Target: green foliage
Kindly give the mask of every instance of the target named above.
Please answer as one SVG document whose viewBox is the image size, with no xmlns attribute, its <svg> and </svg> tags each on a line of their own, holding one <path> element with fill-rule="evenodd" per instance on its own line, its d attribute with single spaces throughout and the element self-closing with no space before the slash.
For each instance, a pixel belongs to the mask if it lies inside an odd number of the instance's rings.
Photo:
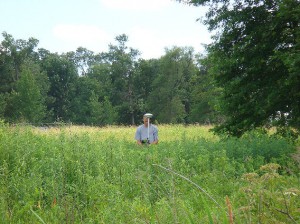
<svg viewBox="0 0 300 224">
<path fill-rule="evenodd" d="M 149 97 L 149 106 L 155 115 L 157 113 L 157 118 L 160 122 L 165 123 L 183 123 L 187 121 L 187 118 L 190 112 L 190 83 L 192 75 L 196 72 L 196 68 L 193 62 L 194 58 L 193 49 L 191 48 L 184 48 L 174 47 L 174 48 L 166 50 L 166 54 L 160 60 L 159 73 L 155 79 L 152 84 L 153 89 Z"/>
<path fill-rule="evenodd" d="M 191 78 L 191 103 L 190 122 L 198 122 L 204 124 L 219 124 L 224 119 L 222 115 L 218 113 L 216 108 L 217 104 L 216 100 L 220 96 L 222 92 L 221 88 L 216 87 L 215 82 L 212 75 L 207 72 L 207 68 L 214 66 L 209 64 L 209 61 L 205 60 L 204 56 L 198 56 L 197 60 L 198 62 L 199 72 Z"/>
<path fill-rule="evenodd" d="M 105 64 L 109 66 L 109 73 L 105 75 L 108 76 L 111 82 L 111 92 L 110 99 L 111 103 L 114 107 L 118 109 L 118 115 L 119 123 L 128 124 L 134 124 L 134 116 L 136 108 L 136 95 L 135 88 L 133 87 L 136 64 L 137 58 L 140 54 L 138 50 L 132 48 L 128 48 L 126 45 L 128 41 L 128 36 L 123 34 L 116 37 L 117 45 L 109 45 L 109 50 L 107 53 L 103 53 L 101 57 Z"/>
<path fill-rule="evenodd" d="M 279 138 L 283 138 L 287 140 L 292 142 L 296 142 L 299 138 L 299 134 L 300 134 L 298 130 L 293 129 L 287 126 L 280 126 L 276 128 L 276 132 L 273 135 L 274 137 Z"/>
<path fill-rule="evenodd" d="M 300 111 L 299 92 L 299 68 L 300 4 L 298 0 L 250 1 L 238 0 L 233 2 L 213 0 L 191 0 L 186 2 L 197 6 L 204 5 L 210 6 L 203 23 L 212 31 L 216 31 L 214 42 L 207 47 L 208 54 L 207 58 L 211 65 L 208 69 L 209 74 L 215 77 L 217 86 L 223 89 L 219 104 L 220 112 L 226 116 L 226 121 L 214 130 L 219 133 L 225 133 L 236 136 L 240 136 L 245 132 L 266 125 L 270 125 L 270 121 L 280 121 L 284 124 L 299 130 L 299 115 Z"/>
<path fill-rule="evenodd" d="M 136 71 L 134 74 L 133 83 L 133 87 L 135 94 L 135 114 L 134 119 L 135 119 L 135 123 L 138 124 L 136 121 L 139 121 L 144 113 L 148 111 L 153 111 L 156 106 L 156 99 L 155 98 L 153 103 L 151 101 L 150 94 L 151 96 L 154 88 L 153 83 L 155 79 L 159 76 L 160 63 L 160 59 L 154 59 L 146 60 L 140 59 L 137 64 Z M 153 106 L 152 108 L 152 104 L 155 104 L 154 108 Z"/>
<path fill-rule="evenodd" d="M 41 62 L 41 67 L 46 73 L 49 79 L 50 84 L 50 88 L 48 94 L 50 99 L 47 106 L 48 111 L 52 111 L 53 115 L 53 120 L 56 121 L 62 120 L 67 122 L 70 115 L 71 99 L 74 95 L 74 87 L 78 77 L 77 74 L 76 69 L 73 63 L 68 59 L 64 56 L 60 56 L 56 54 L 47 54 Z"/>
<path fill-rule="evenodd" d="M 0 94 L 0 118 L 2 118 L 3 120 L 4 117 L 6 105 L 7 104 L 6 101 L 6 95 L 4 94 Z"/>
<path fill-rule="evenodd" d="M 104 125 L 111 125 L 116 123 L 118 115 L 116 110 L 115 107 L 114 108 L 112 104 L 109 100 L 108 97 L 104 97 L 104 99 L 101 103 L 102 112 L 101 117 L 101 124 Z"/>
<path fill-rule="evenodd" d="M 95 64 L 96 60 L 96 57 L 93 52 L 87 49 L 82 47 L 78 47 L 76 51 L 77 52 L 69 52 L 65 54 L 66 57 L 74 63 L 77 69 L 79 77 L 80 76 L 86 76 L 88 73 L 91 67 Z"/>
<path fill-rule="evenodd" d="M 21 78 L 17 81 L 16 86 L 16 91 L 12 93 L 12 102 L 13 114 L 16 121 L 20 121 L 32 123 L 37 123 L 43 120 L 46 114 L 46 110 L 45 99 L 42 94 L 42 90 L 38 84 L 36 79 L 40 74 L 36 74 L 33 67 L 27 67 L 29 68 L 24 67 L 21 72 Z"/>
<path fill-rule="evenodd" d="M 127 46 L 128 38 L 124 33 L 115 37 L 116 44 L 110 44 L 108 51 L 97 54 L 85 48 L 80 47 L 73 51 L 61 54 L 53 53 L 41 48 L 35 51 L 38 41 L 32 37 L 27 40 L 16 40 L 10 35 L 4 32 L 3 34 L 4 39 L 0 45 L 0 81 L 1 107 L 0 116 L 9 121 L 14 122 L 23 121 L 37 123 L 70 122 L 77 124 L 96 125 L 117 124 L 136 124 L 144 113 L 149 111 L 155 114 L 157 121 L 161 123 L 173 123 L 212 122 L 220 122 L 216 117 L 214 104 L 216 89 L 208 82 L 198 77 L 198 61 L 195 57 L 193 48 L 188 47 L 174 47 L 166 50 L 165 55 L 159 59 L 141 60 L 139 51 Z M 25 67 L 30 70 L 41 95 L 42 100 L 46 105 L 44 116 L 36 116 L 34 120 L 23 116 L 25 108 L 20 108 L 24 104 L 19 104 L 20 96 L 17 90 L 17 84 Z M 206 87 L 212 87 L 210 92 Z M 30 84 L 27 88 L 31 88 Z"/>
<path fill-rule="evenodd" d="M 270 137 L 266 134 L 258 131 L 254 131 L 246 134 L 241 138 L 231 138 L 223 139 L 220 143 L 220 147 L 226 150 L 226 153 L 229 158 L 239 162 L 243 164 L 247 172 L 251 172 L 257 170 L 262 165 L 266 163 L 275 162 L 280 162 L 283 169 L 282 172 L 287 172 L 286 168 L 288 165 L 289 161 L 288 159 L 295 150 L 294 146 L 288 140 L 284 138 L 280 138 Z"/>
<path fill-rule="evenodd" d="M 260 167 L 259 172 L 249 173 L 245 173 L 241 178 L 243 185 L 240 189 L 235 199 L 237 208 L 236 211 L 239 215 L 239 221 L 245 220 L 248 222 L 252 221 L 262 223 L 297 223 L 297 220 L 293 217 L 299 217 L 299 211 L 295 210 L 295 207 L 299 206 L 299 189 L 291 187 L 287 185 L 283 187 L 283 184 L 289 181 L 293 181 L 290 177 L 284 178 L 278 172 L 280 165 L 274 163 L 270 163 Z M 247 202 L 241 204 L 240 201 Z M 253 214 L 257 214 L 257 216 L 253 216 Z"/>
<path fill-rule="evenodd" d="M 226 213 L 228 213 L 225 201 L 226 195 L 230 198 L 235 222 L 240 223 L 254 222 L 277 223 L 282 222 L 291 223 L 299 221 L 299 186 L 297 174 L 281 172 L 284 168 L 295 171 L 289 152 L 292 151 L 292 146 L 277 139 L 270 139 L 265 135 L 254 134 L 248 138 L 223 141 L 209 139 L 204 135 L 199 138 L 187 138 L 184 133 L 190 129 L 174 127 L 168 130 L 183 134 L 178 139 L 161 141 L 159 145 L 148 147 L 138 147 L 133 141 L 122 137 L 120 127 L 90 131 L 83 130 L 78 132 L 76 128 L 62 127 L 54 129 L 42 129 L 26 127 L 10 127 L 2 122 L 0 126 L 0 202 L 0 223 L 40 223 L 130 223 L 134 222 L 159 223 L 230 223 Z M 259 154 L 256 158 L 245 160 L 239 156 L 240 151 L 233 155 L 234 150 L 243 149 L 247 152 L 253 151 Z M 266 164 L 264 155 L 271 156 L 270 160 L 278 162 Z M 172 171 L 168 172 L 153 164 L 158 164 Z M 126 134 L 135 132 L 130 128 L 125 128 Z M 161 127 L 161 132 L 167 134 L 167 127 Z M 253 181 L 248 181 L 254 171 L 255 173 Z M 205 195 L 196 185 L 207 192 Z M 207 194 L 211 196 L 220 206 L 215 203 Z M 276 152 L 282 147 L 281 153 Z M 269 147 L 274 149 L 271 153 Z M 261 161 L 255 161 L 261 157 Z"/>
<path fill-rule="evenodd" d="M 98 124 L 99 114 L 97 111 L 101 110 L 99 99 L 101 95 L 101 88 L 99 83 L 94 78 L 84 77 L 79 77 L 75 85 L 75 89 L 73 93 L 74 95 L 70 101 L 70 109 L 69 116 L 70 120 L 76 124 Z"/>
<path fill-rule="evenodd" d="M 0 77 L 1 82 L 0 93 L 4 93 L 9 92 L 9 93 L 14 89 L 14 85 L 16 81 L 20 78 L 21 68 L 26 60 L 31 60 L 36 61 L 36 55 L 34 52 L 34 48 L 38 45 L 38 40 L 33 38 L 29 38 L 28 41 L 19 39 L 15 40 L 12 35 L 5 32 L 2 33 L 4 40 L 0 43 L 1 51 L 0 62 L 1 60 L 0 67 Z"/>
<path fill-rule="evenodd" d="M 103 98 L 105 99 L 101 102 L 98 101 L 97 97 L 93 94 L 90 99 L 89 104 L 89 108 L 90 114 L 89 119 L 90 119 L 88 123 L 98 125 L 111 125 L 117 122 L 117 112 L 115 108 L 112 105 L 107 96 Z"/>
<path fill-rule="evenodd" d="M 78 124 L 110 124 L 114 123 L 135 124 L 146 111 L 153 111 L 159 123 L 219 123 L 226 119 L 225 123 L 215 128 L 216 132 L 240 136 L 246 131 L 264 125 L 280 127 L 278 133 L 287 134 L 282 131 L 286 126 L 290 137 L 297 133 L 299 125 L 299 81 L 298 77 L 299 65 L 299 3 L 293 0 L 265 2 L 238 1 L 227 4 L 217 1 L 204 1 L 182 1 L 196 5 L 208 4 L 210 9 L 204 22 L 208 25 L 210 30 L 219 30 L 214 37 L 215 42 L 208 46 L 208 56 L 203 59 L 196 58 L 192 49 L 187 47 L 166 49 L 165 55 L 159 59 L 144 60 L 140 59 L 138 50 L 127 47 L 128 37 L 124 34 L 115 37 L 116 45 L 109 45 L 109 51 L 98 54 L 81 47 L 75 51 L 60 55 L 51 53 L 45 49 L 35 50 L 39 41 L 31 37 L 27 40 L 16 40 L 10 35 L 4 32 L 1 44 L 0 67 L 0 81 L 1 107 L 0 116 L 9 121 L 24 120 L 32 120 L 36 123 L 42 122 L 69 121 Z M 23 67 L 29 67 L 42 98 L 47 106 L 45 115 L 32 118 L 28 109 L 16 102 L 22 101 L 18 90 Z M 101 116 L 103 110 L 109 112 L 110 116 Z M 28 114 L 31 118 L 26 118 L 23 114 Z"/>
</svg>

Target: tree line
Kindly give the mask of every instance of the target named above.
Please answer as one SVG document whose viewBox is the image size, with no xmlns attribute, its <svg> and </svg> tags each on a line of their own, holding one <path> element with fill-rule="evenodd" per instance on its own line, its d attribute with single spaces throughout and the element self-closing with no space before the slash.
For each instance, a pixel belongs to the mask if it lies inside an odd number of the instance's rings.
<svg viewBox="0 0 300 224">
<path fill-rule="evenodd" d="M 165 54 L 160 58 L 147 60 L 141 59 L 139 50 L 127 47 L 128 36 L 124 34 L 115 37 L 115 44 L 110 44 L 107 52 L 95 53 L 85 48 L 79 47 L 76 51 L 59 54 L 38 47 L 38 40 L 33 38 L 26 40 L 14 39 L 12 35 L 2 32 L 3 40 L 0 45 L 1 49 L 0 62 L 0 101 L 1 107 L 0 118 L 12 123 L 25 122 L 36 124 L 59 122 L 71 122 L 75 124 L 98 125 L 125 124 L 139 124 L 143 113 L 151 111 L 155 115 L 157 121 L 161 123 L 177 123 L 212 122 L 215 118 L 212 107 L 208 103 L 207 99 L 199 95 L 198 86 L 204 84 L 205 72 L 199 69 L 199 56 L 195 54 L 193 48 L 183 47 L 175 47 L 166 50 Z"/>
<path fill-rule="evenodd" d="M 114 44 L 110 44 L 107 52 L 95 53 L 80 46 L 76 51 L 61 54 L 52 53 L 45 49 L 37 48 L 39 41 L 31 37 L 27 40 L 16 40 L 9 34 L 3 33 L 4 40 L 0 43 L 0 118 L 10 122 L 25 122 L 36 123 L 61 121 L 87 125 L 134 124 L 140 123 L 141 115 L 145 112 L 151 112 L 156 115 L 156 120 L 161 123 L 216 123 L 214 131 L 228 135 L 240 136 L 247 131 L 262 127 L 270 128 L 276 126 L 278 131 L 284 134 L 287 130 L 296 133 L 300 131 L 300 2 L 296 0 L 237 0 L 233 1 L 221 0 L 176 0 L 197 7 L 206 6 L 208 9 L 203 22 L 214 34 L 212 43 L 206 46 L 205 56 L 189 47 L 175 47 L 167 49 L 161 58 L 145 60 L 141 59 L 139 50 L 127 47 L 128 37 L 124 34 L 117 36 Z"/>
</svg>

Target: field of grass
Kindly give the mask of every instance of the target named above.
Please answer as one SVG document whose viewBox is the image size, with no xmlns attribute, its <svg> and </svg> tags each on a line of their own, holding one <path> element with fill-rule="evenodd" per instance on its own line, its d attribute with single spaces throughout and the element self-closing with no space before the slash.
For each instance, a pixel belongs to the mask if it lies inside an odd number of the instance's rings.
<svg viewBox="0 0 300 224">
<path fill-rule="evenodd" d="M 20 127 L 11 127 L 0 123 L 0 223 L 153 223 L 263 223 L 300 223 L 300 157 L 295 154 L 298 146 L 279 138 L 271 138 L 264 134 L 253 132 L 240 139 L 232 138 L 223 139 L 208 131 L 210 127 L 198 126 L 164 125 L 159 126 L 160 144 L 147 147 L 140 147 L 135 144 L 134 135 L 136 127 L 119 127 L 115 126 L 102 128 L 94 127 L 64 126 L 52 128 Z"/>
</svg>

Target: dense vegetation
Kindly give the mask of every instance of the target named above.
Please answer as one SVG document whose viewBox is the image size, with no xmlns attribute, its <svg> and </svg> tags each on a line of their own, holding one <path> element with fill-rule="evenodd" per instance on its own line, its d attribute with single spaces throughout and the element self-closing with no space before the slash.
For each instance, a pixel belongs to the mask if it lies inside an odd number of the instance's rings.
<svg viewBox="0 0 300 224">
<path fill-rule="evenodd" d="M 10 127 L 3 124 L 0 129 L 0 223 L 7 223 L 233 223 L 231 219 L 236 223 L 300 223 L 300 212 L 299 155 L 295 154 L 295 147 L 282 138 L 270 138 L 265 134 L 254 132 L 241 138 L 221 139 L 208 132 L 208 127 L 198 126 L 160 126 L 161 141 L 159 145 L 148 147 L 137 146 L 133 140 L 135 127 L 118 127 L 96 128 L 68 126 L 46 129 L 28 127 Z"/>
<path fill-rule="evenodd" d="M 208 103 L 205 91 L 198 88 L 202 85 L 208 85 L 205 81 L 205 71 L 199 72 L 199 58 L 191 48 L 183 48 L 175 47 L 171 49 L 167 49 L 165 55 L 158 59 L 145 60 L 139 57 L 139 51 L 126 46 L 128 38 L 125 34 L 115 37 L 116 45 L 110 44 L 108 52 L 95 53 L 84 48 L 80 47 L 74 52 L 69 52 L 61 54 L 52 53 L 45 49 L 38 48 L 38 40 L 31 38 L 27 40 L 15 40 L 12 35 L 3 32 L 3 40 L 0 45 L 0 118 L 12 123 L 22 122 L 36 124 L 59 122 L 71 122 L 75 124 L 97 125 L 118 124 L 132 124 L 139 123 L 142 114 L 148 111 L 156 115 L 156 119 L 161 123 L 189 123 L 193 122 L 208 123 L 216 120 L 216 113 Z"/>
<path fill-rule="evenodd" d="M 201 55 L 188 47 L 176 47 L 166 50 L 162 58 L 146 60 L 139 57 L 139 50 L 126 47 L 128 37 L 124 34 L 117 36 L 107 52 L 95 53 L 79 46 L 75 52 L 53 53 L 38 47 L 38 39 L 15 40 L 12 35 L 2 32 L 3 40 L 0 45 L 0 223 L 234 223 L 300 223 L 300 179 L 299 139 L 297 135 L 300 125 L 300 44 L 300 2 L 296 0 L 271 0 L 267 1 L 237 0 L 233 1 L 205 0 L 178 1 L 199 6 L 208 5 L 209 9 L 204 22 L 210 30 L 215 32 L 214 40 L 207 48 L 206 55 Z M 135 146 L 133 138 L 135 127 L 107 126 L 114 124 L 139 124 L 143 112 L 152 112 L 159 123 L 187 124 L 196 123 L 216 123 L 214 130 L 222 134 L 217 137 L 202 126 L 160 126 L 160 145 L 147 148 Z M 105 128 L 78 128 L 74 126 L 58 126 L 54 128 L 40 128 L 28 126 L 16 126 L 6 124 L 19 122 L 37 125 L 48 123 L 60 125 L 67 123 L 106 126 Z M 268 128 L 277 127 L 268 131 L 259 128 Z"/>
<path fill-rule="evenodd" d="M 96 53 L 80 47 L 74 52 L 54 53 L 38 47 L 38 39 L 16 40 L 4 31 L 0 47 L 0 223 L 242 223 L 300 223 L 300 172 L 299 139 L 297 135 L 300 126 L 300 56 L 299 51 L 300 23 L 300 2 L 296 0 L 274 0 L 266 1 L 238 0 L 234 1 L 212 0 L 187 0 L 182 2 L 199 6 L 208 5 L 209 9 L 204 22 L 215 34 L 213 43 L 207 46 L 206 55 L 202 56 L 188 47 L 174 47 L 166 50 L 162 58 L 146 60 L 139 57 L 139 50 L 126 47 L 128 37 L 124 34 L 117 36 L 107 52 Z M 153 112 L 157 123 L 166 123 L 179 125 L 160 125 L 160 144 L 149 147 L 138 147 L 133 140 L 135 126 L 108 126 L 115 124 L 139 124 L 143 112 Z M 214 130 L 222 135 L 216 136 L 202 126 L 183 126 L 192 123 L 215 123 Z M 95 126 L 91 127 L 63 126 L 71 123 Z M 19 126 L 14 123 L 29 123 L 36 126 Z M 58 127 L 37 126 L 47 123 Z M 265 131 L 274 126 L 278 128 Z"/>
<path fill-rule="evenodd" d="M 299 0 L 236 0 L 232 1 L 226 0 L 176 0 L 197 6 L 207 6 L 208 10 L 204 19 L 203 19 L 209 30 L 214 31 L 214 42 L 207 47 L 208 52 L 205 64 L 209 75 L 214 77 L 215 85 L 222 89 L 218 104 L 219 111 L 226 117 L 226 121 L 214 129 L 219 132 L 237 136 L 241 136 L 245 132 L 263 126 L 275 125 L 283 129 L 287 126 L 300 130 L 300 4 Z"/>
<path fill-rule="evenodd" d="M 262 127 L 277 126 L 282 134 L 291 133 L 296 135 L 300 127 L 300 88 L 300 60 L 299 53 L 300 23 L 300 3 L 296 0 L 253 1 L 249 0 L 223 1 L 193 0 L 179 1 L 198 6 L 207 5 L 208 9 L 206 16 L 203 20 L 209 30 L 214 32 L 213 42 L 207 46 L 204 56 L 189 47 L 175 47 L 167 49 L 161 58 L 146 60 L 142 59 L 138 50 L 127 47 L 128 37 L 124 34 L 117 36 L 114 44 L 110 44 L 107 52 L 96 53 L 81 47 L 74 51 L 60 54 L 50 52 L 46 49 L 38 48 L 38 40 L 32 37 L 27 40 L 15 40 L 12 35 L 2 32 L 3 40 L 0 45 L 0 118 L 12 123 L 25 122 L 33 124 L 60 122 L 71 122 L 75 124 L 99 125 L 116 124 L 136 124 L 144 112 L 151 111 L 160 123 L 216 123 L 215 131 L 231 135 L 240 136 L 247 131 Z"/>
</svg>

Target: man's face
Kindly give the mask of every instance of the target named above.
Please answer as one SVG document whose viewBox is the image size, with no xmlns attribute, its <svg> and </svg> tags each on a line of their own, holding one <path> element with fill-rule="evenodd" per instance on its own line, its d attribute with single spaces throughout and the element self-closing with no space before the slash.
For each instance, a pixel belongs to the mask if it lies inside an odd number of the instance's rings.
<svg viewBox="0 0 300 224">
<path fill-rule="evenodd" d="M 143 117 L 143 121 L 145 126 L 148 126 L 148 118 L 147 117 Z M 150 118 L 149 121 L 150 123 Z"/>
</svg>

